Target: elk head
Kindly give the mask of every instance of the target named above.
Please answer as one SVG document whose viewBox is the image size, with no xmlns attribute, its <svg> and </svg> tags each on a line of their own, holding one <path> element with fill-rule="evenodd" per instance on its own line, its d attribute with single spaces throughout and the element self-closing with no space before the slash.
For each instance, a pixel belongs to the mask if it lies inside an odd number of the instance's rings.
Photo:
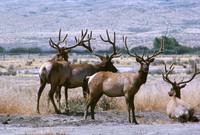
<svg viewBox="0 0 200 135">
<path fill-rule="evenodd" d="M 81 38 L 79 39 L 76 37 L 75 36 L 76 43 L 75 45 L 68 47 L 60 47 L 60 44 L 65 43 L 66 46 L 67 44 L 67 42 L 65 41 L 68 35 L 67 33 L 63 39 L 61 39 L 61 30 L 60 28 L 59 33 L 58 41 L 56 44 L 50 37 L 49 44 L 50 46 L 58 51 L 57 57 L 61 57 L 62 58 L 66 61 L 68 61 L 68 54 L 70 51 L 72 49 L 78 46 L 82 46 L 91 52 L 92 51 L 89 43 L 88 43 L 88 47 L 85 43 L 87 42 L 91 42 L 90 41 L 92 38 L 92 30 L 90 34 L 88 34 L 88 36 L 87 33 L 88 31 L 87 29 L 84 33 L 82 29 L 81 34 Z M 87 35 L 87 40 L 86 38 L 85 40 L 86 34 Z"/>
<path fill-rule="evenodd" d="M 151 56 L 148 55 L 147 54 L 145 59 L 144 57 L 145 54 L 144 51 L 142 56 L 137 55 L 137 54 L 135 51 L 134 54 L 131 54 L 128 48 L 127 41 L 127 37 L 123 36 L 123 41 L 126 49 L 129 56 L 136 58 L 136 60 L 139 64 L 140 63 L 141 66 L 139 72 L 148 73 L 149 71 L 149 65 L 154 61 L 155 57 L 164 52 L 164 42 L 161 42 L 160 50 L 159 51 L 155 51 Z"/>
<path fill-rule="evenodd" d="M 116 35 L 114 31 L 113 41 L 111 40 L 107 29 L 106 31 L 107 39 L 104 38 L 100 35 L 101 40 L 112 45 L 113 49 L 113 50 L 112 54 L 104 56 L 97 54 L 93 54 L 98 57 L 99 57 L 102 62 L 101 62 L 100 66 L 102 67 L 101 71 L 109 71 L 116 72 L 118 71 L 114 65 L 113 64 L 112 59 L 115 58 L 120 57 L 121 55 L 119 51 L 117 51 L 116 46 Z"/>
<path fill-rule="evenodd" d="M 163 80 L 170 84 L 171 84 L 172 88 L 171 89 L 169 93 L 168 91 L 169 96 L 176 96 L 177 98 L 181 98 L 181 89 L 185 87 L 187 84 L 188 83 L 194 79 L 197 74 L 200 74 L 200 72 L 197 72 L 197 67 L 195 63 L 195 66 L 194 73 L 190 79 L 185 81 L 184 80 L 183 78 L 180 82 L 177 82 L 174 78 L 174 81 L 170 80 L 169 75 L 173 72 L 174 68 L 174 66 L 173 68 L 174 63 L 172 63 L 169 68 L 168 70 L 166 64 L 165 65 L 165 70 L 162 74 Z"/>
</svg>

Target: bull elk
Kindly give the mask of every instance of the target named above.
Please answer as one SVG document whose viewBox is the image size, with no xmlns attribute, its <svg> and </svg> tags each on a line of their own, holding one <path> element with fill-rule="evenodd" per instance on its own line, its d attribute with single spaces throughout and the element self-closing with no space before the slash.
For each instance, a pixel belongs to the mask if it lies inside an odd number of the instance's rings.
<svg viewBox="0 0 200 135">
<path fill-rule="evenodd" d="M 82 31 L 81 39 L 77 39 L 75 45 L 68 47 L 60 47 L 60 44 L 65 42 L 66 43 L 65 41 L 67 37 L 67 33 L 66 35 L 63 39 L 62 41 L 61 36 L 61 29 L 59 32 L 59 39 L 57 43 L 56 43 L 50 38 L 49 42 L 50 46 L 58 50 L 58 55 L 52 59 L 46 62 L 40 67 L 39 72 L 40 82 L 40 86 L 37 95 L 37 111 L 39 114 L 39 105 L 40 97 L 46 85 L 46 83 L 49 83 L 51 85 L 51 89 L 49 93 L 49 96 L 50 100 L 51 100 L 56 112 L 59 113 L 59 111 L 57 108 L 53 99 L 54 91 L 58 88 L 56 87 L 66 86 L 68 83 L 69 78 L 71 77 L 72 71 L 71 64 L 67 61 L 68 59 L 68 53 L 71 49 L 76 47 L 78 46 L 82 46 L 86 48 L 85 45 L 82 44 L 91 40 L 90 36 L 89 35 L 87 39 L 85 39 L 87 34 L 87 30 L 84 32 Z"/>
<path fill-rule="evenodd" d="M 136 54 L 137 53 L 131 54 L 128 48 L 127 41 L 127 37 L 123 37 L 123 41 L 126 49 L 129 56 L 136 58 L 136 62 L 140 63 L 140 68 L 138 72 L 136 73 L 126 72 L 128 73 L 121 73 L 103 72 L 99 72 L 89 77 L 88 84 L 89 90 L 90 92 L 88 98 L 86 102 L 86 106 L 85 110 L 84 119 L 86 119 L 88 114 L 88 108 L 91 107 L 91 118 L 94 119 L 94 110 L 97 103 L 101 96 L 104 94 L 110 97 L 117 97 L 124 96 L 126 101 L 128 112 L 128 119 L 130 123 L 132 122 L 133 123 L 138 124 L 135 117 L 135 113 L 134 98 L 136 94 L 139 90 L 141 86 L 141 85 L 146 83 L 147 77 L 149 70 L 149 64 L 153 62 L 155 57 L 162 53 L 164 48 L 162 43 L 160 49 L 160 50 L 156 52 L 154 52 L 152 56 L 147 56 L 147 58 L 144 58 L 144 53 L 142 57 Z M 132 110 L 132 121 L 131 121 L 130 112 L 131 108 Z"/>
<path fill-rule="evenodd" d="M 65 93 L 66 105 L 67 109 L 68 109 L 68 89 L 66 88 L 71 88 L 82 87 L 84 97 L 86 97 L 87 91 L 86 85 L 84 84 L 84 80 L 86 76 L 90 76 L 97 72 L 102 71 L 107 71 L 116 72 L 118 71 L 114 65 L 113 64 L 112 59 L 120 56 L 119 52 L 116 49 L 116 35 L 114 31 L 113 40 L 110 38 L 108 30 L 106 30 L 107 39 L 104 38 L 100 35 L 101 40 L 108 43 L 112 45 L 113 49 L 113 51 L 111 55 L 101 56 L 103 55 L 95 54 L 93 51 L 93 54 L 100 58 L 101 62 L 101 63 L 95 65 L 89 64 L 71 64 L 71 68 L 72 72 L 71 77 L 69 80 L 70 83 L 69 83 L 65 89 Z M 62 89 L 58 90 L 56 94 L 57 100 L 60 106 L 61 91 L 60 90 Z M 90 42 L 87 43 L 89 43 L 88 48 L 89 46 L 91 51 L 92 50 L 90 44 Z M 68 110 L 66 110 L 66 111 L 70 111 Z"/>
<path fill-rule="evenodd" d="M 190 79 L 185 81 L 183 80 L 179 82 L 177 82 L 174 78 L 174 81 L 171 81 L 169 77 L 170 73 L 172 73 L 174 69 L 173 64 L 167 69 L 166 63 L 165 65 L 165 72 L 162 74 L 163 80 L 170 84 L 171 84 L 172 88 L 171 89 L 168 93 L 168 94 L 171 98 L 172 99 L 168 102 L 166 112 L 167 110 L 167 114 L 170 118 L 175 119 L 181 122 L 194 121 L 198 121 L 198 118 L 194 116 L 194 109 L 190 107 L 190 105 L 186 103 L 186 102 L 181 99 L 181 89 L 183 88 L 190 82 L 194 79 L 197 74 L 200 74 L 200 72 L 197 72 L 197 67 L 195 63 L 195 66 L 194 73 Z"/>
</svg>

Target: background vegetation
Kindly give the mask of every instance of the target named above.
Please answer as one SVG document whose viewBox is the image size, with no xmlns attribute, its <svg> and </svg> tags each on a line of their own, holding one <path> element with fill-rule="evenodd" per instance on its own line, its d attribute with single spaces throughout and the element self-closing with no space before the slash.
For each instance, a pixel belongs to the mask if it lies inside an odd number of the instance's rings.
<svg viewBox="0 0 200 135">
<path fill-rule="evenodd" d="M 164 40 L 165 50 L 164 54 L 170 55 L 171 54 L 200 54 L 200 47 L 190 47 L 182 45 L 173 37 L 162 36 L 160 37 L 155 37 L 153 43 L 153 48 L 149 48 L 144 46 L 140 46 L 132 47 L 132 49 L 130 45 L 130 50 L 132 53 L 135 52 L 138 54 L 142 54 L 144 52 L 148 53 L 152 53 L 160 48 L 161 40 L 162 39 Z M 33 47 L 29 48 L 21 47 L 13 48 L 9 50 L 4 49 L 6 48 L 0 47 L 0 53 L 4 53 L 4 52 L 17 54 L 26 53 L 56 53 L 56 51 L 54 50 L 50 50 L 48 51 L 40 49 L 42 48 L 37 47 Z M 108 50 L 99 50 L 96 52 L 102 54 L 105 53 L 112 53 L 113 49 L 111 46 Z M 87 54 L 88 52 L 89 51 L 73 50 L 70 52 L 76 53 Z M 126 50 L 124 47 L 120 48 L 119 47 L 116 49 L 121 51 L 119 52 L 126 54 Z"/>
</svg>

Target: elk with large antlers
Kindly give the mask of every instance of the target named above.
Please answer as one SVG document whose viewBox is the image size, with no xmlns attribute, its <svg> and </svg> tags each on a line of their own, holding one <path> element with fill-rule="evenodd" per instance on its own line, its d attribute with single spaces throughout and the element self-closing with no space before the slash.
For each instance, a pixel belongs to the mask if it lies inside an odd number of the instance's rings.
<svg viewBox="0 0 200 135">
<path fill-rule="evenodd" d="M 85 98 L 87 93 L 87 88 L 84 86 L 88 84 L 84 84 L 84 80 L 86 76 L 90 76 L 97 72 L 102 71 L 107 71 L 116 72 L 118 71 L 114 65 L 113 64 L 112 59 L 120 56 L 119 52 L 116 49 L 116 35 L 114 31 L 114 34 L 113 39 L 112 41 L 109 35 L 108 30 L 106 30 L 107 39 L 104 38 L 100 35 L 101 40 L 108 43 L 112 45 L 113 49 L 113 53 L 111 55 L 101 56 L 103 55 L 99 55 L 92 53 L 101 59 L 101 63 L 95 65 L 89 64 L 72 64 L 71 67 L 72 72 L 71 77 L 69 80 L 70 83 L 69 83 L 65 89 L 66 106 L 68 110 L 68 98 L 67 100 L 68 95 L 67 88 L 71 88 L 82 87 L 83 89 L 83 94 Z M 57 100 L 60 107 L 60 103 L 61 93 L 59 89 L 57 92 Z M 90 47 L 90 41 L 88 47 Z M 91 47 L 90 50 L 92 50 Z M 67 109 L 66 111 L 68 111 Z"/>
<path fill-rule="evenodd" d="M 197 74 L 200 74 L 200 72 L 197 72 L 197 67 L 195 63 L 195 69 L 194 73 L 190 79 L 185 81 L 181 80 L 183 81 L 177 82 L 174 78 L 174 81 L 171 81 L 169 77 L 169 75 L 173 72 L 174 68 L 172 63 L 168 70 L 166 65 L 165 63 L 165 72 L 161 75 L 163 76 L 163 80 L 170 84 L 171 84 L 172 88 L 171 89 L 169 93 L 168 91 L 168 95 L 172 98 L 171 99 L 167 105 L 167 114 L 170 118 L 175 119 L 176 119 L 181 122 L 194 121 L 198 121 L 198 118 L 194 116 L 194 109 L 190 107 L 191 106 L 182 100 L 181 99 L 181 89 L 185 87 L 187 84 L 188 83 L 194 79 Z"/>
<path fill-rule="evenodd" d="M 56 44 L 50 37 L 49 45 L 50 43 L 50 46 L 58 50 L 60 57 L 57 55 L 58 57 L 55 58 L 46 62 L 41 66 L 39 71 L 40 83 L 40 87 L 37 94 L 37 111 L 39 114 L 39 105 L 40 97 L 46 85 L 46 83 L 49 83 L 51 85 L 51 89 L 49 93 L 49 96 L 50 100 L 51 100 L 56 112 L 59 113 L 59 111 L 57 108 L 53 99 L 54 91 L 56 91 L 57 87 L 60 87 L 59 90 L 61 87 L 62 86 L 67 86 L 69 78 L 71 77 L 72 72 L 70 63 L 66 60 L 68 60 L 68 51 L 78 46 L 82 46 L 85 47 L 85 45 L 84 43 L 89 41 L 91 39 L 89 35 L 87 39 L 85 39 L 85 38 L 87 34 L 87 29 L 84 34 L 82 30 L 81 40 L 76 40 L 76 44 L 72 46 L 68 47 L 64 47 L 60 48 L 60 44 L 65 42 L 67 35 L 65 36 L 63 40 L 61 40 L 61 29 L 59 32 L 59 40 Z M 58 59 L 60 60 L 55 60 Z"/>
<path fill-rule="evenodd" d="M 146 60 L 143 55 L 142 57 L 136 54 L 131 54 L 129 51 L 127 44 L 127 37 L 123 37 L 123 40 L 129 56 L 136 58 L 136 62 L 140 63 L 140 68 L 138 72 L 136 73 L 130 73 L 132 72 L 125 73 L 121 73 L 103 72 L 99 72 L 89 77 L 88 85 L 89 89 L 90 92 L 87 100 L 84 118 L 85 119 L 87 118 L 88 110 L 89 107 L 91 107 L 91 118 L 94 119 L 94 109 L 98 101 L 103 94 L 104 94 L 110 97 L 117 97 L 124 96 L 126 101 L 128 112 L 128 119 L 131 124 L 131 122 L 137 124 L 138 124 L 135 117 L 135 113 L 134 98 L 136 94 L 139 90 L 142 84 L 146 83 L 148 73 L 149 71 L 149 66 L 154 60 L 154 58 L 163 52 L 163 44 L 161 45 L 160 50 L 156 52 L 151 56 L 147 56 Z M 130 114 L 130 110 L 132 110 L 132 122 L 131 119 Z"/>
</svg>

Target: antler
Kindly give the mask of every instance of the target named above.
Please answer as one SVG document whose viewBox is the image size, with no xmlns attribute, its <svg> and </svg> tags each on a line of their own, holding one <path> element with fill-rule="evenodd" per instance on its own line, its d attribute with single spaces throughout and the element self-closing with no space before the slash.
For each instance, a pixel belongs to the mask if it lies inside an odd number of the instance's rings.
<svg viewBox="0 0 200 135">
<path fill-rule="evenodd" d="M 111 44 L 113 48 L 113 53 L 109 56 L 110 60 L 113 58 L 120 57 L 121 55 L 119 51 L 117 51 L 116 46 L 116 35 L 114 31 L 114 34 L 113 41 L 111 40 L 107 29 L 106 31 L 107 39 L 105 39 L 100 35 L 101 40 L 105 42 L 107 42 Z"/>
<path fill-rule="evenodd" d="M 197 74 L 200 74 L 200 72 L 197 72 L 197 65 L 195 63 L 195 68 L 194 73 L 190 79 L 186 81 L 182 81 L 177 84 L 179 85 L 188 83 L 194 79 Z"/>
<path fill-rule="evenodd" d="M 175 82 L 174 82 L 170 80 L 168 74 L 169 76 L 170 72 L 171 74 L 174 69 L 173 65 L 175 64 L 173 63 L 172 63 L 167 71 L 167 67 L 165 63 L 165 73 L 162 73 L 163 80 L 173 85 L 174 85 Z"/>
<path fill-rule="evenodd" d="M 148 55 L 147 58 L 149 60 L 164 52 L 164 42 L 163 37 L 160 42 L 161 44 L 159 51 L 156 52 L 156 50 L 153 54 L 153 55 L 149 57 Z"/>
<path fill-rule="evenodd" d="M 84 33 L 82 29 L 81 39 L 77 39 L 75 36 L 76 44 L 75 45 L 68 47 L 63 47 L 64 50 L 70 50 L 78 46 L 83 46 L 84 41 L 85 42 L 89 42 L 87 41 L 91 39 L 88 39 L 84 40 L 87 34 L 88 31 L 87 28 L 85 32 Z"/>
<path fill-rule="evenodd" d="M 127 37 L 125 36 L 123 36 L 123 41 L 126 49 L 129 56 L 137 58 L 141 60 L 141 61 L 145 61 L 143 57 L 144 57 L 144 52 L 142 56 L 141 58 L 138 54 L 137 56 L 137 54 L 134 50 L 134 54 L 131 54 L 128 48 L 127 41 Z"/>
<path fill-rule="evenodd" d="M 58 41 L 56 44 L 50 37 L 49 44 L 52 48 L 59 50 L 57 51 L 60 52 L 61 50 L 60 46 L 58 46 L 62 43 L 64 43 L 68 35 L 67 33 L 63 39 L 62 41 L 61 38 L 61 30 L 60 28 L 59 33 Z"/>
<path fill-rule="evenodd" d="M 82 29 L 81 34 L 81 39 L 83 40 L 80 40 L 75 36 L 76 43 L 82 42 L 80 44 L 80 46 L 82 46 L 88 50 L 88 51 L 92 53 L 93 51 L 91 47 L 91 45 L 90 40 L 93 39 L 92 36 L 92 31 L 89 33 L 91 34 L 89 34 L 85 33 L 87 32 L 87 29 L 86 32 L 84 33 Z M 84 41 L 84 39 L 86 35 L 84 35 L 87 34 L 87 40 L 86 38 Z M 85 44 L 87 41 L 88 45 Z"/>
</svg>

